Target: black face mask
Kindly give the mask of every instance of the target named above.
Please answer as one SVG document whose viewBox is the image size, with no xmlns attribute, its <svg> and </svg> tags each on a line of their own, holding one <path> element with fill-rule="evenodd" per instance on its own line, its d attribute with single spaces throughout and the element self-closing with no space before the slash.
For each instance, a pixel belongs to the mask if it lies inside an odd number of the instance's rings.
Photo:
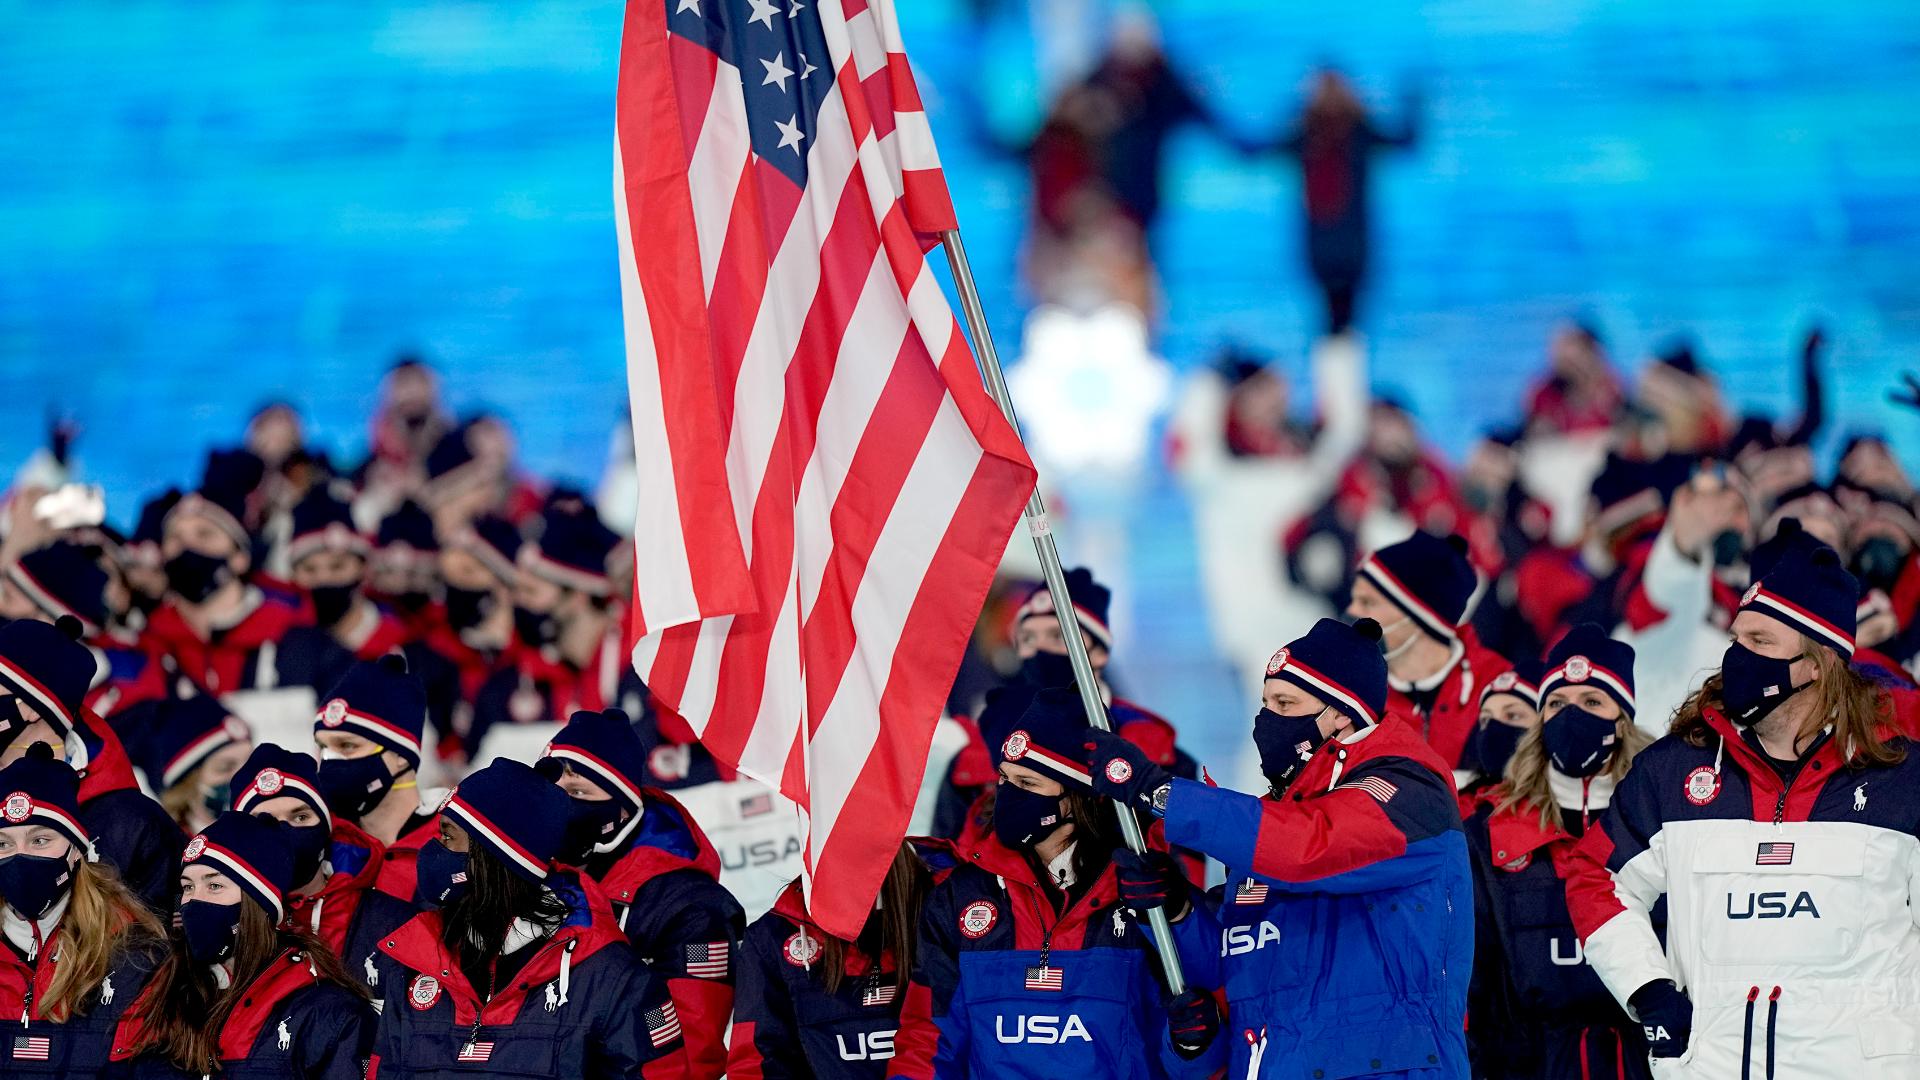
<svg viewBox="0 0 1920 1080">
<path fill-rule="evenodd" d="M 358 591 L 358 584 L 348 584 L 315 586 L 308 590 L 314 607 L 316 621 L 319 626 L 329 628 L 338 624 L 351 610 Z"/>
<path fill-rule="evenodd" d="M 331 851 L 331 829 L 324 823 L 307 826 L 296 826 L 283 824 L 293 855 L 293 881 L 296 888 L 306 885 L 319 872 L 324 861 Z"/>
<path fill-rule="evenodd" d="M 1042 651 L 1023 660 L 1019 676 L 1031 686 L 1041 689 L 1076 685 L 1071 661 L 1069 656 Z"/>
<path fill-rule="evenodd" d="M 378 752 L 358 758 L 322 760 L 318 766 L 317 785 L 326 803 L 336 817 L 356 822 L 378 805 L 392 787 L 396 779 L 384 761 L 382 753 Z"/>
<path fill-rule="evenodd" d="M 595 846 L 609 842 L 624 824 L 621 817 L 625 807 L 616 799 L 588 800 L 571 797 L 570 816 L 559 860 L 572 865 L 581 865 L 593 854 Z"/>
<path fill-rule="evenodd" d="M 220 905 L 198 900 L 187 900 L 179 905 L 179 914 L 187 952 L 190 958 L 201 964 L 217 963 L 229 957 L 234 949 L 241 904 Z M 241 903 L 252 902 L 244 898 Z"/>
<path fill-rule="evenodd" d="M 1475 755 L 1482 773 L 1496 778 L 1504 775 L 1505 769 L 1526 730 L 1494 719 L 1482 723 L 1475 735 Z"/>
<path fill-rule="evenodd" d="M 557 641 L 560 631 L 559 623 L 551 613 L 534 611 L 517 605 L 514 609 L 514 621 L 516 636 L 522 644 L 533 647 L 550 645 Z"/>
<path fill-rule="evenodd" d="M 216 817 L 231 807 L 231 779 L 215 785 L 204 786 L 202 790 L 202 804 L 207 811 Z"/>
<path fill-rule="evenodd" d="M 445 607 L 449 625 L 456 631 L 467 630 L 479 625 L 492 612 L 494 596 L 490 591 L 462 589 L 448 586 L 445 595 Z"/>
<path fill-rule="evenodd" d="M 71 890 L 73 879 L 73 869 L 66 856 L 48 857 L 17 853 L 0 860 L 0 895 L 13 910 L 31 920 L 40 918 Z"/>
<path fill-rule="evenodd" d="M 1866 541 L 1855 555 L 1851 566 L 1855 577 L 1868 586 L 1890 592 L 1900 576 L 1906 560 L 1906 555 L 1897 542 L 1885 537 L 1876 537 Z"/>
<path fill-rule="evenodd" d="M 424 908 L 438 908 L 446 906 L 465 894 L 469 886 L 469 854 L 451 851 L 437 838 L 425 843 L 419 850 L 416 865 L 416 885 L 414 897 L 416 904 Z"/>
<path fill-rule="evenodd" d="M 1262 707 L 1254 719 L 1253 739 L 1260 757 L 1262 774 L 1268 779 L 1275 795 L 1284 793 L 1313 754 L 1329 738 L 1320 732 L 1318 722 L 1325 709 L 1306 715 L 1281 715 Z"/>
<path fill-rule="evenodd" d="M 1050 837 L 1069 821 L 1061 807 L 1062 796 L 1038 794 L 1002 779 L 996 787 L 993 812 L 993 824 L 996 837 L 1007 846 L 1019 850 L 1030 849 Z"/>
<path fill-rule="evenodd" d="M 1569 705 L 1545 720 L 1542 727 L 1542 740 L 1553 767 L 1562 774 L 1576 779 L 1590 777 L 1600 772 L 1610 759 L 1617 739 L 1616 722 L 1596 715 L 1584 709 Z"/>
<path fill-rule="evenodd" d="M 1805 686 L 1793 686 L 1791 675 L 1791 660 L 1764 656 L 1735 641 L 1724 653 L 1721 671 L 1724 701 L 1730 721 L 1744 727 L 1758 723 Z"/>
<path fill-rule="evenodd" d="M 202 603 L 230 579 L 233 575 L 225 557 L 215 557 L 186 548 L 163 565 L 169 589 L 186 602 L 192 604 Z"/>
<path fill-rule="evenodd" d="M 1740 530 L 1726 529 L 1716 534 L 1710 543 L 1715 567 L 1728 567 L 1738 564 L 1745 552 L 1745 536 Z"/>
</svg>

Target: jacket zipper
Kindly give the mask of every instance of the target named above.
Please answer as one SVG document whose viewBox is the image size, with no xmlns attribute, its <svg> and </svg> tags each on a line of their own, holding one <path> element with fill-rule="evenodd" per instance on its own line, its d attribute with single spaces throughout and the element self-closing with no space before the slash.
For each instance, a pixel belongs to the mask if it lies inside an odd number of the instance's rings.
<svg viewBox="0 0 1920 1080">
<path fill-rule="evenodd" d="M 1751 1074 L 1750 1070 L 1753 1044 L 1753 1031 L 1754 1017 L 1759 988 L 1756 986 L 1751 988 L 1747 998 L 1743 1035 L 1741 1080 L 1750 1080 Z"/>
<path fill-rule="evenodd" d="M 1767 1080 L 1773 1080 L 1775 1073 L 1776 1025 L 1779 1000 L 1783 989 L 1776 985 L 1770 993 L 1766 1033 L 1766 1050 L 1765 1073 Z"/>
</svg>

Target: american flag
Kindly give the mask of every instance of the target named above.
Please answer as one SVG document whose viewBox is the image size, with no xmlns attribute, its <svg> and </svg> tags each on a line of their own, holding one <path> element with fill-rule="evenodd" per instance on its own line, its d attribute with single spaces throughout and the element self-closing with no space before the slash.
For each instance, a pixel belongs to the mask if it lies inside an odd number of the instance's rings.
<svg viewBox="0 0 1920 1080">
<path fill-rule="evenodd" d="M 681 1036 L 681 1027 L 676 1010 L 671 1001 L 667 1001 L 657 1008 L 648 1011 L 643 1015 L 651 1044 L 655 1048 L 664 1047 Z"/>
<path fill-rule="evenodd" d="M 1257 904 L 1266 902 L 1269 895 L 1269 886 L 1250 877 L 1239 884 L 1233 901 L 1237 904 Z"/>
<path fill-rule="evenodd" d="M 12 1056 L 15 1060 L 46 1061 L 50 1059 L 50 1037 L 42 1036 L 16 1036 L 13 1041 Z"/>
<path fill-rule="evenodd" d="M 1027 967 L 1025 973 L 1025 989 L 1033 991 L 1063 991 L 1063 974 L 1061 969 L 1045 965 Z"/>
<path fill-rule="evenodd" d="M 719 942 L 687 944 L 684 948 L 686 973 L 690 976 L 709 979 L 725 979 L 728 971 L 730 944 L 724 940 Z"/>
<path fill-rule="evenodd" d="M 1384 805 L 1397 793 L 1397 786 L 1384 778 L 1368 776 L 1356 779 L 1346 784 L 1340 785 L 1341 789 L 1357 789 L 1365 792 Z"/>
<path fill-rule="evenodd" d="M 467 1044 L 463 1047 L 457 1057 L 457 1061 L 481 1063 L 488 1062 L 495 1044 L 491 1041 L 475 1041 Z"/>
<path fill-rule="evenodd" d="M 1035 472 L 1015 434 L 986 394 L 965 340 L 924 257 L 936 233 L 954 227 L 952 208 L 890 0 L 631 0 L 626 10 L 618 91 L 614 192 L 641 514 L 637 524 L 633 663 L 660 704 L 685 720 L 716 757 L 777 788 L 810 816 L 804 868 L 809 909 L 825 930 L 852 939 L 860 930 L 908 822 L 945 695 Z"/>
<path fill-rule="evenodd" d="M 870 985 L 863 991 L 862 1006 L 890 1006 L 896 999 L 898 988 L 894 983 L 883 985 Z"/>
<path fill-rule="evenodd" d="M 1761 842 L 1757 844 L 1756 865 L 1788 865 L 1792 864 L 1794 844 L 1790 842 Z"/>
</svg>

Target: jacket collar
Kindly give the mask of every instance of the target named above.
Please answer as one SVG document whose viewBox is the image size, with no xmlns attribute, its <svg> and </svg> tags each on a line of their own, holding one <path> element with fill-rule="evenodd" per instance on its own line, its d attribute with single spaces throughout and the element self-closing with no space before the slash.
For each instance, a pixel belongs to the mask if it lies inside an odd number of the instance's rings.
<svg viewBox="0 0 1920 1080">
<path fill-rule="evenodd" d="M 218 1057 L 224 1061 L 242 1060 L 250 1056 L 255 1041 L 273 1014 L 288 997 L 318 982 L 317 971 L 310 957 L 297 950 L 287 950 L 278 957 L 250 984 L 240 990 L 241 1000 L 232 1010 L 219 1035 Z"/>
<path fill-rule="evenodd" d="M 79 796 L 82 805 L 100 796 L 121 790 L 138 789 L 129 759 L 117 735 L 90 710 L 83 709 L 77 716 L 75 728 L 67 737 L 82 740 L 86 756 L 84 762 L 75 768 L 81 773 Z"/>
<path fill-rule="evenodd" d="M 1394 757 L 1410 759 L 1446 779 L 1448 786 L 1452 787 L 1451 770 L 1425 740 L 1396 715 L 1388 714 L 1378 723 L 1324 743 L 1289 789 L 1311 796 L 1325 790 L 1365 762 L 1380 758 Z"/>
<path fill-rule="evenodd" d="M 1543 826 L 1538 810 L 1523 804 L 1496 811 L 1488 818 L 1489 848 L 1495 866 L 1506 867 L 1525 859 L 1541 848 L 1560 841 L 1572 842 L 1573 838 L 1559 824 L 1557 811 L 1550 816 L 1551 824 Z"/>
<path fill-rule="evenodd" d="M 677 870 L 693 869 L 717 881 L 722 866 L 717 851 L 692 816 L 670 794 L 655 788 L 642 788 L 643 807 L 641 817 L 629 848 L 599 880 L 602 888 L 612 901 L 628 903 L 644 884 L 655 877 Z"/>
<path fill-rule="evenodd" d="M 1725 755 L 1733 759 L 1756 787 L 1765 790 L 1773 790 L 1782 786 L 1782 779 L 1771 764 L 1745 737 L 1741 730 L 1715 708 L 1702 706 L 1702 717 L 1713 732 L 1720 737 Z M 1837 740 L 1824 734 L 1802 764 L 1795 781 L 1810 775 L 1825 777 L 1846 763 Z M 1807 768 L 1816 760 L 1826 767 L 1818 771 Z"/>
</svg>

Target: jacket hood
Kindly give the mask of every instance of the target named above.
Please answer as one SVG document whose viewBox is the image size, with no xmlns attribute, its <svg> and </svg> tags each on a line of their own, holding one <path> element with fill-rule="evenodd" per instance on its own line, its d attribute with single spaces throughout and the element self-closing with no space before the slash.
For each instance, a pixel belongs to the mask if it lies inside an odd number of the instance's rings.
<svg viewBox="0 0 1920 1080">
<path fill-rule="evenodd" d="M 649 880 L 672 871 L 691 869 L 717 881 L 721 870 L 721 861 L 716 849 L 690 813 L 670 795 L 656 788 L 642 788 L 644 810 L 628 849 L 600 879 L 601 887 L 612 900 L 627 901 Z"/>
</svg>

